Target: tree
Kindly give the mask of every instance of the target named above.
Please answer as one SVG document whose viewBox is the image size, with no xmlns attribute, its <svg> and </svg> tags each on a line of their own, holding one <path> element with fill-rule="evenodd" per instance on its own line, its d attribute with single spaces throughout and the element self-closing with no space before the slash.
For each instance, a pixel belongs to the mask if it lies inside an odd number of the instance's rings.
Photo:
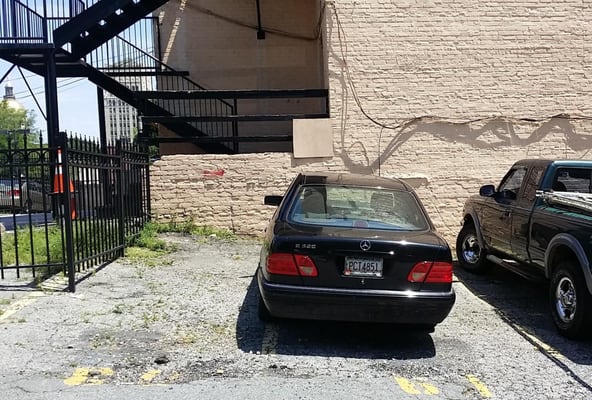
<svg viewBox="0 0 592 400">
<path fill-rule="evenodd" d="M 38 136 L 34 134 L 23 134 L 24 131 L 34 129 L 35 123 L 35 117 L 32 111 L 11 107 L 8 101 L 2 100 L 0 103 L 0 149 L 4 149 L 8 148 L 8 142 L 9 138 L 13 141 L 11 146 L 23 148 L 25 140 L 27 141 L 27 146 L 32 147 L 38 144 Z"/>
</svg>

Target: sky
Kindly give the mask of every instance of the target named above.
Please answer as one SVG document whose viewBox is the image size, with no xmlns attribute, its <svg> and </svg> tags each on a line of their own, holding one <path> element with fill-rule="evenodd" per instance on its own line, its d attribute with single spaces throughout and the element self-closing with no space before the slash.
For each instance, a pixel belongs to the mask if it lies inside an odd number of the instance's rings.
<svg viewBox="0 0 592 400">
<path fill-rule="evenodd" d="M 58 91 L 59 131 L 65 131 L 88 137 L 99 138 L 99 130 L 97 96 L 96 86 L 84 78 L 60 78 L 57 83 Z M 34 95 L 30 92 L 19 70 L 15 67 L 10 74 L 0 85 L 0 93 L 3 98 L 5 91 L 5 86 L 8 80 L 12 84 L 16 99 L 25 109 L 33 111 L 36 116 L 35 121 L 36 128 L 46 132 L 46 121 L 43 116 L 45 112 L 45 101 L 44 78 L 26 70 L 21 69 Z M 9 70 L 12 64 L 0 59 L 0 79 Z M 41 112 L 35 101 L 34 96 L 43 111 Z M 47 137 L 45 132 L 43 137 Z"/>
</svg>

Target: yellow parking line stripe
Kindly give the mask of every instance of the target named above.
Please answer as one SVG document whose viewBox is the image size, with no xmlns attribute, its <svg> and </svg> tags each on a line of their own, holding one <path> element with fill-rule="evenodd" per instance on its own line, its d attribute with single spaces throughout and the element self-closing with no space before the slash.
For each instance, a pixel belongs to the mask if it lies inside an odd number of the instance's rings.
<svg viewBox="0 0 592 400">
<path fill-rule="evenodd" d="M 80 385 L 86 382 L 89 373 L 89 369 L 87 368 L 77 368 L 72 375 L 72 376 L 64 380 L 64 383 L 69 386 L 75 386 Z"/>
<path fill-rule="evenodd" d="M 402 390 L 409 394 L 417 395 L 422 393 L 415 387 L 414 383 L 402 377 L 394 376 L 395 381 L 398 383 Z"/>
<path fill-rule="evenodd" d="M 418 378 L 413 381 L 409 380 L 405 378 L 393 375 L 393 377 L 397 383 L 398 383 L 402 390 L 409 394 L 418 395 L 422 394 L 431 395 L 435 395 L 439 394 L 439 390 L 433 384 L 427 383 L 425 378 Z"/>
<path fill-rule="evenodd" d="M 104 377 L 113 375 L 113 370 L 109 368 L 76 368 L 72 376 L 64 380 L 64 383 L 69 386 L 76 386 L 84 384 L 89 385 L 99 385 L 103 383 L 102 379 L 97 378 L 97 376 Z"/>
<path fill-rule="evenodd" d="M 527 332 L 524 329 L 517 327 L 523 335 L 524 335 L 532 342 L 542 350 L 546 353 L 550 355 L 559 360 L 566 359 L 560 352 L 549 345 L 541 341 L 541 340 Z"/>
<path fill-rule="evenodd" d="M 491 393 L 485 384 L 484 384 L 475 376 L 470 374 L 466 376 L 466 377 L 470 383 L 474 386 L 482 397 L 487 398 L 491 398 Z"/>
<path fill-rule="evenodd" d="M 278 341 L 279 335 L 278 328 L 277 324 L 271 323 L 267 323 L 264 332 L 262 340 L 262 345 L 261 354 L 276 354 L 276 348 Z"/>
<path fill-rule="evenodd" d="M 439 390 L 434 386 L 430 384 L 421 382 L 417 384 L 421 385 L 424 389 L 424 393 L 430 395 L 435 395 L 439 394 Z"/>
<path fill-rule="evenodd" d="M 144 383 L 150 383 L 155 377 L 161 373 L 161 372 L 162 371 L 153 369 L 154 370 L 150 370 L 143 374 L 140 379 Z"/>
<path fill-rule="evenodd" d="M 4 322 L 19 311 L 28 305 L 32 304 L 39 298 L 45 295 L 44 293 L 40 292 L 32 292 L 32 293 L 10 304 L 9 308 L 0 315 L 0 323 Z"/>
</svg>

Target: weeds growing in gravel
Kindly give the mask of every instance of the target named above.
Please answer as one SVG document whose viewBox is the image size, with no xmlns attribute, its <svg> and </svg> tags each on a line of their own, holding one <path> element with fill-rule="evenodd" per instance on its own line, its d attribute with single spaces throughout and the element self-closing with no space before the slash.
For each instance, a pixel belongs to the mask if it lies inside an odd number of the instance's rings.
<svg viewBox="0 0 592 400">
<path fill-rule="evenodd" d="M 138 247 L 143 247 L 155 251 L 168 251 L 166 242 L 158 237 L 158 233 L 180 233 L 198 236 L 204 236 L 209 237 L 213 235 L 219 238 L 226 239 L 231 239 L 235 237 L 234 233 L 224 229 L 220 229 L 207 226 L 200 226 L 188 221 L 186 222 L 176 222 L 160 223 L 150 222 L 146 224 L 140 234 L 136 238 L 132 239 L 130 245 Z"/>
<path fill-rule="evenodd" d="M 176 250 L 175 246 L 168 243 L 158 235 L 162 233 L 178 233 L 208 238 L 214 235 L 215 237 L 227 240 L 235 238 L 234 234 L 228 230 L 196 225 L 192 222 L 183 222 L 179 223 L 175 222 L 163 223 L 150 222 L 145 225 L 140 234 L 129 241 L 125 251 L 126 258 L 133 260 L 140 260 L 143 265 L 149 267 L 170 265 L 171 261 L 162 258 L 162 256 Z M 139 278 L 142 278 L 143 272 L 138 270 Z"/>
</svg>

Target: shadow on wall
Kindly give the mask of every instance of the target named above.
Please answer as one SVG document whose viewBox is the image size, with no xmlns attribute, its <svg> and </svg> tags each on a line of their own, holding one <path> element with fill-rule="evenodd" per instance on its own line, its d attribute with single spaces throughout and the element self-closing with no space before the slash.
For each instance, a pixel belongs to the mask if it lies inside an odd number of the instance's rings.
<svg viewBox="0 0 592 400">
<path fill-rule="evenodd" d="M 470 123 L 453 123 L 434 120 L 435 121 L 427 121 L 427 117 L 413 120 L 399 128 L 398 133 L 393 136 L 385 145 L 381 145 L 380 156 L 370 161 L 365 144 L 359 141 L 354 143 L 339 154 L 348 170 L 364 173 L 371 174 L 383 163 L 391 157 L 395 152 L 415 135 L 422 134 L 429 134 L 436 138 L 447 142 L 461 144 L 480 149 L 500 149 L 511 146 L 526 147 L 541 141 L 550 134 L 563 134 L 565 145 L 574 151 L 584 151 L 592 149 L 592 135 L 577 135 L 570 119 L 566 117 L 554 117 L 542 122 L 523 120 L 510 120 L 503 118 L 496 118 L 482 121 L 482 126 L 475 127 Z M 535 125 L 533 130 L 527 131 L 527 124 Z M 344 130 L 342 130 L 341 138 L 342 146 L 344 146 Z M 367 159 L 367 164 L 360 163 L 360 157 Z M 381 137 L 386 136 L 384 128 Z M 525 133 L 517 133 L 518 128 Z"/>
<path fill-rule="evenodd" d="M 330 78 L 338 82 L 333 88 L 332 96 L 339 98 L 338 109 L 334 114 L 333 119 L 339 114 L 339 128 L 341 143 L 341 152 L 336 155 L 342 159 L 345 166 L 349 171 L 371 175 L 405 143 L 416 134 L 429 134 L 445 142 L 464 144 L 478 149 L 498 149 L 511 146 L 525 147 L 543 140 L 547 135 L 561 133 L 565 136 L 564 144 L 575 151 L 586 151 L 591 149 L 592 136 L 577 134 L 568 115 L 560 114 L 548 119 L 515 119 L 495 117 L 457 123 L 447 122 L 438 117 L 418 117 L 402 123 L 389 123 L 388 119 L 379 121 L 365 111 L 358 95 L 347 60 L 348 56 L 346 34 L 340 23 L 338 13 L 333 5 L 329 9 L 330 17 L 326 19 L 327 37 L 338 39 L 334 41 L 328 41 L 327 56 L 332 67 L 328 73 Z M 363 139 L 346 145 L 346 129 L 350 106 L 354 108 L 356 113 L 360 112 L 368 119 L 367 123 L 372 122 L 380 133 L 376 135 L 379 139 L 378 157 L 370 154 Z M 532 130 L 528 133 L 516 133 L 525 130 L 530 126 Z M 366 129 L 370 134 L 373 129 Z"/>
</svg>

